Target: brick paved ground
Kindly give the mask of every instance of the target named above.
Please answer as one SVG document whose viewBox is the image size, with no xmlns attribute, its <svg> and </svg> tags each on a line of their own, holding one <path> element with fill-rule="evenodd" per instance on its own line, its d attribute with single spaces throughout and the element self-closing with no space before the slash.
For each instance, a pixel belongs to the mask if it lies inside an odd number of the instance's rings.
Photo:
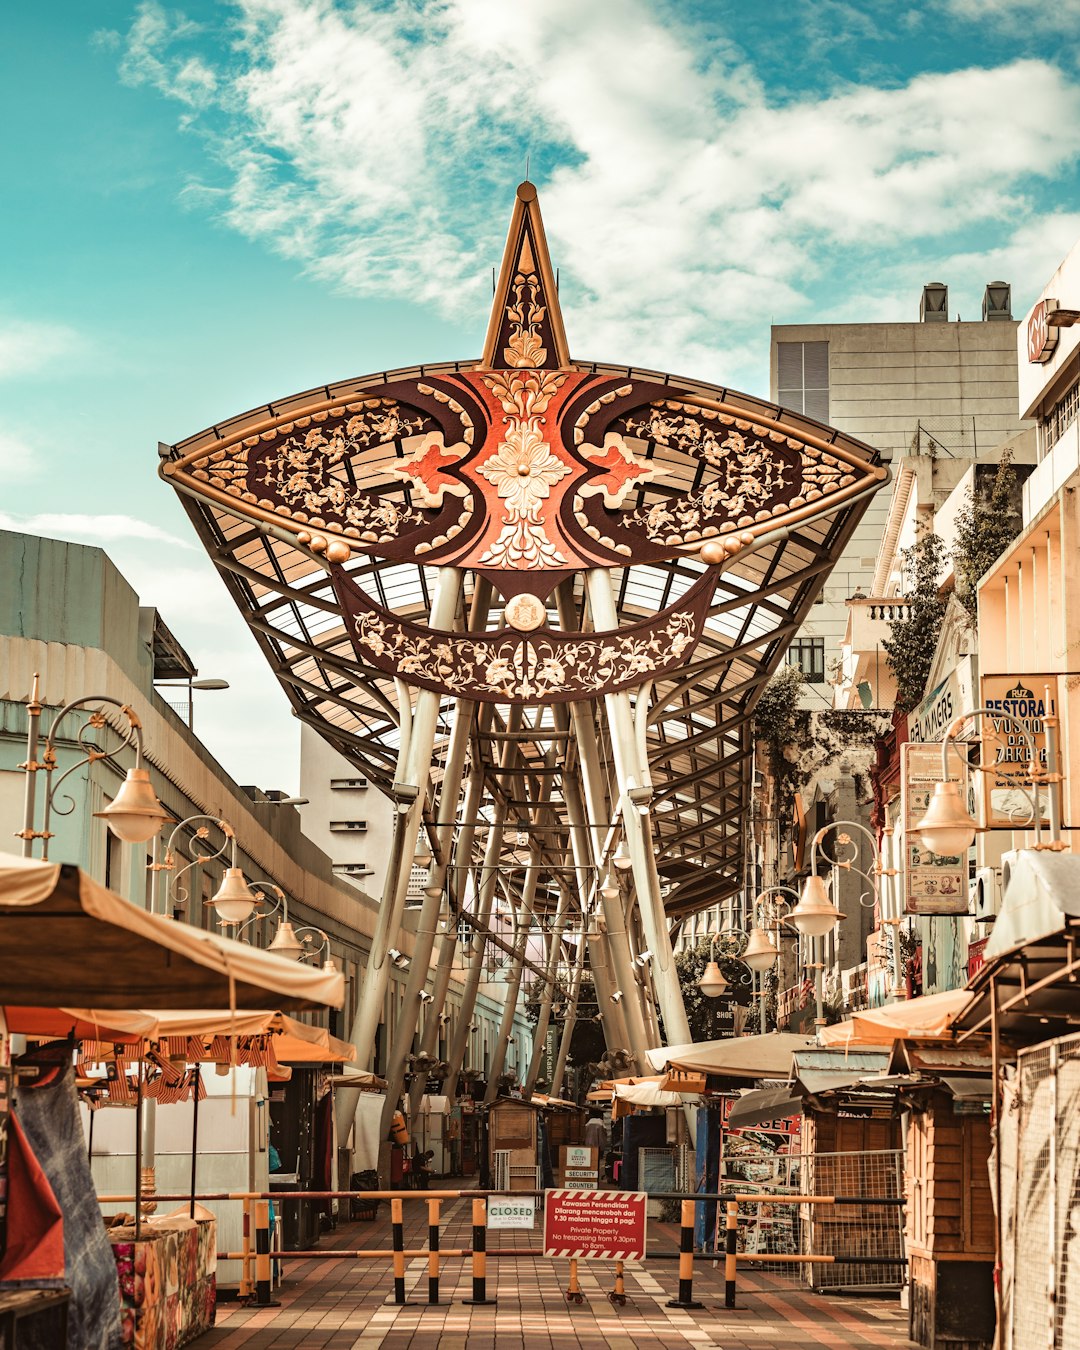
<svg viewBox="0 0 1080 1350">
<path fill-rule="evenodd" d="M 384 1345 L 390 1350 L 433 1347 L 453 1350 L 571 1350 L 583 1346 L 631 1350 L 642 1346 L 693 1347 L 697 1350 L 847 1350 L 848 1346 L 893 1350 L 908 1346 L 906 1317 L 895 1298 L 822 1296 L 806 1291 L 784 1276 L 740 1271 L 739 1311 L 724 1310 L 723 1270 L 699 1259 L 695 1264 L 694 1292 L 705 1308 L 691 1312 L 665 1307 L 677 1286 L 676 1262 L 657 1259 L 642 1267 L 627 1267 L 625 1307 L 613 1307 L 606 1296 L 613 1285 L 610 1265 L 581 1264 L 585 1304 L 568 1306 L 564 1294 L 568 1263 L 531 1255 L 502 1259 L 489 1256 L 488 1295 L 498 1297 L 496 1307 L 468 1307 L 461 1301 L 472 1294 L 468 1260 L 448 1258 L 444 1263 L 440 1291 L 447 1304 L 427 1306 L 427 1259 L 408 1260 L 406 1287 L 411 1306 L 394 1306 L 390 1261 L 287 1260 L 284 1281 L 275 1294 L 282 1306 L 264 1310 L 227 1302 L 219 1306 L 218 1325 L 197 1342 L 207 1350 L 286 1350 L 293 1347 L 338 1350 Z M 378 1222 L 345 1224 L 323 1238 L 322 1249 L 390 1247 L 388 1205 L 382 1204 Z M 442 1247 L 470 1246 L 470 1207 L 467 1201 L 445 1201 Z M 489 1233 L 490 1251 L 540 1249 L 540 1232 Z M 427 1238 L 424 1206 L 406 1204 L 405 1247 L 422 1248 Z M 675 1252 L 678 1233 L 676 1226 L 652 1222 L 649 1229 L 650 1253 Z"/>
</svg>

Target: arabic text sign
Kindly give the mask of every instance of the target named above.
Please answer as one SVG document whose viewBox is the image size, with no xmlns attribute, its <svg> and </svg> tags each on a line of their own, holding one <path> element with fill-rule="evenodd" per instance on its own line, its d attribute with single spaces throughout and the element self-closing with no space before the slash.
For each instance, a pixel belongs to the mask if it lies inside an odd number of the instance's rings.
<svg viewBox="0 0 1080 1350">
<path fill-rule="evenodd" d="M 646 1247 L 646 1194 L 642 1192 L 583 1190 L 548 1190 L 545 1194 L 544 1229 L 544 1256 L 625 1260 L 644 1259 Z"/>
</svg>

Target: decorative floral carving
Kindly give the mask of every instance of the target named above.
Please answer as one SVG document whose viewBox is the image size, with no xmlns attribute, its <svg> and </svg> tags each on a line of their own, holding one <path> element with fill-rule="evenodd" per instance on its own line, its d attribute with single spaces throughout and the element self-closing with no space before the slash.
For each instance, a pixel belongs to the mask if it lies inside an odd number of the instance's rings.
<svg viewBox="0 0 1080 1350">
<path fill-rule="evenodd" d="M 607 509 L 616 509 L 622 506 L 628 493 L 634 488 L 663 475 L 663 467 L 636 456 L 619 433 L 607 432 L 603 449 L 584 444 L 580 447 L 582 455 L 593 464 L 606 470 L 603 474 L 590 480 L 579 489 L 581 498 L 602 493 Z"/>
<path fill-rule="evenodd" d="M 385 615 L 371 612 L 354 617 L 351 634 L 359 656 L 383 667 L 389 658 L 394 673 L 407 682 L 430 683 L 460 696 L 522 702 L 539 702 L 590 697 L 601 691 L 625 687 L 655 676 L 676 663 L 696 644 L 699 625 L 693 612 L 674 613 L 662 627 L 645 636 L 605 637 L 564 640 L 522 635 L 478 639 L 421 635 Z"/>
<path fill-rule="evenodd" d="M 543 414 L 567 377 L 559 373 L 514 371 L 484 374 L 484 383 L 499 400 L 506 415 L 507 431 L 495 452 L 476 471 L 496 488 L 499 498 L 505 502 L 502 528 L 497 538 L 479 559 L 482 566 L 519 569 L 566 566 L 568 561 L 548 537 L 540 513 L 553 485 L 572 472 L 570 466 L 553 451 L 543 432 Z"/>
<path fill-rule="evenodd" d="M 458 463 L 469 449 L 463 442 L 455 446 L 445 447 L 442 431 L 430 434 L 421 448 L 387 470 L 392 476 L 411 483 L 415 495 L 421 506 L 437 509 L 443 505 L 444 495 L 448 493 L 453 496 L 469 496 L 469 488 L 463 483 L 445 474 L 447 465 Z"/>
<path fill-rule="evenodd" d="M 542 302 L 542 291 L 537 274 L 530 269 L 516 271 L 512 284 L 513 300 L 507 305 L 506 315 L 510 323 L 510 333 L 502 355 L 508 367 L 515 368 L 535 368 L 543 366 L 548 356 L 539 329 L 547 314 L 547 308 Z"/>
</svg>

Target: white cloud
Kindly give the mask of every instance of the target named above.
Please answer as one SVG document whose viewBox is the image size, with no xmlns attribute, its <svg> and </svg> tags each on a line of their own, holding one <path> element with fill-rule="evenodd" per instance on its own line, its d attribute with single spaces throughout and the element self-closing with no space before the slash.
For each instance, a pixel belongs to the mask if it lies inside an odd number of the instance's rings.
<svg viewBox="0 0 1080 1350">
<path fill-rule="evenodd" d="M 37 534 L 107 547 L 111 544 L 134 540 L 160 543 L 191 552 L 199 551 L 191 541 L 182 539 L 157 526 L 134 517 L 120 514 L 87 514 L 46 512 L 23 516 L 0 512 L 0 528 L 25 533 Z"/>
<path fill-rule="evenodd" d="M 20 436 L 0 429 L 0 481 L 9 484 L 27 481 L 37 476 L 41 470 L 36 450 L 29 442 Z"/>
<path fill-rule="evenodd" d="M 1033 29 L 1043 32 L 1062 31 L 1075 34 L 1080 15 L 1080 0 L 1058 0 L 1053 4 L 1048 4 L 1043 0 L 940 0 L 940 7 L 952 16 L 981 25 L 991 24 L 1010 34 L 1027 34 Z"/>
<path fill-rule="evenodd" d="M 67 355 L 79 345 L 79 338 L 74 329 L 62 324 L 0 316 L 0 379 L 33 374 L 46 369 L 59 359 Z"/>
<path fill-rule="evenodd" d="M 235 229 L 273 248 L 340 290 L 412 298 L 455 315 L 483 316 L 487 269 L 499 256 L 511 190 L 531 149 L 575 353 L 730 379 L 747 368 L 746 341 L 769 314 L 797 320 L 815 306 L 831 275 L 883 274 L 901 249 L 921 273 L 974 227 L 991 232 L 999 253 L 1038 216 L 1037 183 L 1072 166 L 1080 149 L 1080 88 L 1050 62 L 1035 60 L 920 75 L 897 87 L 850 86 L 812 96 L 775 96 L 751 62 L 711 27 L 707 37 L 671 10 L 640 0 L 549 0 L 543 5 L 505 5 L 504 0 L 360 1 L 343 10 L 320 0 L 241 0 L 230 55 L 209 66 L 196 25 L 146 2 L 128 38 L 125 72 L 204 112 L 207 137 L 226 179 L 188 188 Z M 947 0 L 956 8 L 990 0 Z"/>
</svg>

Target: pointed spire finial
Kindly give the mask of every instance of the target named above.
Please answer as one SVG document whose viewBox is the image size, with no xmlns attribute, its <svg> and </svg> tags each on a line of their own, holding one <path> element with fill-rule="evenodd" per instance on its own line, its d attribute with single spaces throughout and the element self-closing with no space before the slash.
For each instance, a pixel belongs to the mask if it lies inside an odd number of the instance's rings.
<svg viewBox="0 0 1080 1350">
<path fill-rule="evenodd" d="M 570 366 L 570 358 L 535 185 L 526 179 L 518 188 L 479 369 L 532 368 L 558 369 Z"/>
</svg>

